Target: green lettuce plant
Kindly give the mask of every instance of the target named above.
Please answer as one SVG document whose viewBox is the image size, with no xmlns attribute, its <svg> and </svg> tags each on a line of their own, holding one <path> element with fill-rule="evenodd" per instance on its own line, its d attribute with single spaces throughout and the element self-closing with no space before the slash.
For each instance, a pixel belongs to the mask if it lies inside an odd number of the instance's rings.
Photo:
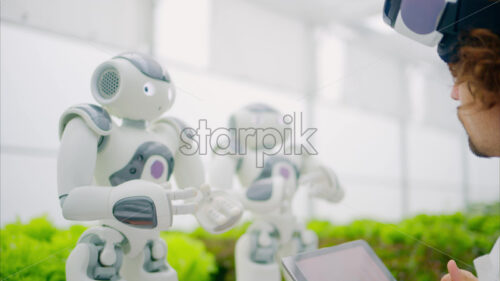
<svg viewBox="0 0 500 281">
<path fill-rule="evenodd" d="M 31 220 L 28 224 L 23 224 L 19 221 L 7 225 L 0 230 L 0 280 L 39 281 L 65 281 L 65 261 L 80 236 L 86 228 L 78 225 L 72 226 L 68 229 L 58 229 L 45 217 L 41 217 Z M 183 233 L 162 233 L 162 237 L 168 242 L 168 261 L 176 270 L 180 280 L 192 280 L 209 281 L 217 270 L 214 255 L 206 250 L 205 245 L 200 241 L 190 237 Z"/>
<path fill-rule="evenodd" d="M 495 204 L 471 206 L 466 212 L 443 215 L 419 215 L 405 219 L 397 223 L 387 223 L 370 220 L 358 220 L 346 225 L 336 225 L 326 221 L 314 220 L 308 223 L 308 228 L 314 230 L 319 236 L 320 247 L 325 247 L 363 238 L 368 242 L 398 280 L 437 281 L 446 271 L 446 262 L 451 258 L 455 259 L 460 267 L 473 271 L 472 263 L 474 258 L 489 252 L 494 242 L 500 235 L 500 203 Z M 64 268 L 66 259 L 85 227 L 76 225 L 66 229 L 57 229 L 46 217 L 38 217 L 25 224 L 18 221 L 4 226 L 0 231 L 0 280 L 36 281 L 41 280 L 55 281 L 64 280 Z M 218 235 L 212 235 L 200 228 L 191 233 L 173 232 L 165 232 L 161 234 L 168 244 L 168 261 L 177 271 L 181 281 L 235 280 L 234 269 L 234 246 L 237 240 L 246 230 L 249 225 L 248 221 L 225 233 Z"/>
</svg>

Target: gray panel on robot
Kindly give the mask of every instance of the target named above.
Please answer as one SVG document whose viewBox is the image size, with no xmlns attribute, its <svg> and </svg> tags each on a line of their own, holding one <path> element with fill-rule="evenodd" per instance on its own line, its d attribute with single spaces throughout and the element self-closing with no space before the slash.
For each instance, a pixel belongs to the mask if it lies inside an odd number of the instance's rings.
<svg viewBox="0 0 500 281">
<path fill-rule="evenodd" d="M 148 159 L 152 156 L 159 156 L 165 159 L 168 166 L 168 171 L 167 175 L 166 180 L 169 180 L 174 168 L 174 158 L 172 152 L 164 145 L 160 143 L 156 142 L 146 142 L 139 146 L 139 147 L 125 167 L 114 173 L 108 178 L 112 186 L 115 186 L 128 181 L 136 179 L 140 179 L 142 173 L 145 165 Z"/>
</svg>

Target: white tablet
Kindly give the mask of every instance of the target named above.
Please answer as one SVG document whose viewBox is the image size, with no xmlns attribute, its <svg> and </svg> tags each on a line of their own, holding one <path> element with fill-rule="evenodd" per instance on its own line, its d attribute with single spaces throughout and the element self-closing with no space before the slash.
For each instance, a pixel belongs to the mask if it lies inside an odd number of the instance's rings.
<svg viewBox="0 0 500 281">
<path fill-rule="evenodd" d="M 294 256 L 283 258 L 282 261 L 288 280 L 299 281 L 396 281 L 388 270 L 369 245 L 363 239 L 354 241 L 331 247 L 321 249 L 304 253 Z"/>
</svg>

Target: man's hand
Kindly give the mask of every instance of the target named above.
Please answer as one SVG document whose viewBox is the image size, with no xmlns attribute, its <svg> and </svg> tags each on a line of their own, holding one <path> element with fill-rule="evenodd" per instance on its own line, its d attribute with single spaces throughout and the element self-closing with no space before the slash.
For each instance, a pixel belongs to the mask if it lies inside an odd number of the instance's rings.
<svg viewBox="0 0 500 281">
<path fill-rule="evenodd" d="M 450 260 L 447 265 L 447 266 L 449 273 L 442 277 L 441 281 L 478 281 L 478 279 L 471 273 L 465 270 L 459 269 L 454 260 Z"/>
</svg>

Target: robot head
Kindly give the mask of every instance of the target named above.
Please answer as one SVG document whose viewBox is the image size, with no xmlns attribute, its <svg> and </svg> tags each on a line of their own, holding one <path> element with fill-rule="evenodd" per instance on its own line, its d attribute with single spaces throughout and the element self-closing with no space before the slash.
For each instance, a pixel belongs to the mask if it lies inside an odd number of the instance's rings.
<svg viewBox="0 0 500 281">
<path fill-rule="evenodd" d="M 500 2 L 488 0 L 385 0 L 384 11 L 384 21 L 397 31 L 405 36 L 428 46 L 434 46 L 438 44 L 438 53 L 442 60 L 446 62 L 452 62 L 457 59 L 456 55 L 459 49 L 459 36 L 463 33 L 475 28 L 485 28 L 490 30 L 500 36 Z"/>
<path fill-rule="evenodd" d="M 125 53 L 114 57 L 98 66 L 94 72 L 91 81 L 91 85 L 92 93 L 97 102 L 107 109 L 111 114 L 120 118 L 124 118 L 136 120 L 152 120 L 159 117 L 173 105 L 175 98 L 175 88 L 167 72 L 154 60 L 149 56 L 138 53 Z"/>
<path fill-rule="evenodd" d="M 283 115 L 277 110 L 265 104 L 249 104 L 230 116 L 229 127 L 237 130 L 239 138 L 238 143 L 252 149 L 270 148 L 274 146 L 281 146 L 281 144 L 285 142 L 289 134 L 285 134 L 285 129 L 290 127 L 283 121 Z M 252 134 L 253 129 L 257 130 L 257 133 Z"/>
</svg>

